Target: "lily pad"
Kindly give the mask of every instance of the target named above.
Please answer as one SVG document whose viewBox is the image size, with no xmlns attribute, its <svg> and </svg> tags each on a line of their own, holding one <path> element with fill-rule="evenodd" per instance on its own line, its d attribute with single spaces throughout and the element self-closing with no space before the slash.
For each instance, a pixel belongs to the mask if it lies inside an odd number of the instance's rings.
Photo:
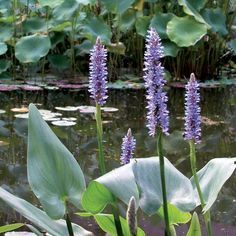
<svg viewBox="0 0 236 236">
<path fill-rule="evenodd" d="M 81 114 L 82 113 L 86 113 L 84 114 L 89 113 L 95 113 L 96 109 L 96 107 L 92 106 L 78 106 L 78 108 Z"/>
<path fill-rule="evenodd" d="M 49 37 L 45 35 L 39 35 L 35 34 L 35 35 L 26 36 L 21 38 L 20 39 L 16 44 L 15 51 L 15 55 L 18 60 L 23 63 L 26 63 L 37 62 L 43 57 L 47 54 L 51 47 L 51 43 Z"/>
<path fill-rule="evenodd" d="M 23 113 L 25 114 L 18 114 L 14 115 L 15 118 L 28 119 L 29 118 L 29 114 L 27 113 Z"/>
<path fill-rule="evenodd" d="M 11 39 L 13 35 L 13 29 L 12 24 L 2 23 L 0 23 L 1 32 L 0 37 L 0 41 L 4 41 L 3 42 L 7 41 Z"/>
<path fill-rule="evenodd" d="M 113 13 L 116 14 L 121 14 L 125 12 L 135 1 L 136 0 L 116 0 L 112 1 L 108 0 L 101 0 L 101 3 L 105 6 L 108 11 Z"/>
<path fill-rule="evenodd" d="M 61 113 L 51 112 L 50 110 L 40 109 L 39 110 L 40 114 L 43 116 L 55 116 L 53 117 L 58 116 L 62 116 L 62 114 Z"/>
<path fill-rule="evenodd" d="M 183 47 L 187 47 L 195 45 L 207 32 L 207 26 L 203 24 L 198 22 L 192 17 L 187 16 L 185 17 L 179 17 L 175 16 L 168 22 L 167 27 L 167 33 L 171 41 L 175 42 L 178 46 Z"/>
<path fill-rule="evenodd" d="M 50 121 L 48 122 L 55 121 L 59 121 L 60 119 L 60 118 L 52 116 L 43 116 L 43 119 L 46 121 Z"/>
<path fill-rule="evenodd" d="M 76 121 L 78 119 L 74 117 L 65 117 L 63 118 L 62 119 L 62 120 L 67 121 Z"/>
<path fill-rule="evenodd" d="M 52 124 L 56 126 L 72 126 L 76 125 L 76 122 L 63 120 L 58 120 L 60 121 L 53 121 Z"/>
<path fill-rule="evenodd" d="M 20 231 L 16 232 L 11 232 L 5 233 L 5 236 L 36 236 L 36 234 L 34 233 L 24 231 L 18 232 Z"/>
<path fill-rule="evenodd" d="M 65 111 L 77 111 L 78 109 L 78 107 L 71 106 L 68 106 L 64 107 L 55 107 L 56 110 Z"/>
</svg>

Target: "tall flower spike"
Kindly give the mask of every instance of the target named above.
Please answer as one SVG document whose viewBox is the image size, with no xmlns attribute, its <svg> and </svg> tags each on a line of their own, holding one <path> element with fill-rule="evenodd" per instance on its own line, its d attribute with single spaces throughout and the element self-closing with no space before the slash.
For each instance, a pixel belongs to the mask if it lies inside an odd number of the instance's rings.
<svg viewBox="0 0 236 236">
<path fill-rule="evenodd" d="M 185 87 L 186 91 L 185 96 L 185 126 L 184 139 L 187 140 L 192 140 L 196 143 L 200 143 L 201 141 L 201 123 L 200 110 L 199 101 L 200 103 L 199 85 L 196 79 L 194 74 L 193 73 L 190 75 L 190 79 L 189 81 Z"/>
<path fill-rule="evenodd" d="M 122 164 L 128 164 L 133 156 L 136 144 L 136 140 L 135 139 L 132 135 L 131 129 L 129 127 L 127 134 L 123 139 L 122 147 L 121 149 L 122 151 L 120 159 Z"/>
<path fill-rule="evenodd" d="M 164 56 L 163 47 L 161 43 L 161 40 L 155 29 L 151 28 L 148 32 L 146 39 L 146 48 L 144 56 L 144 74 L 145 86 L 147 90 L 146 96 L 147 100 L 147 126 L 149 130 L 149 136 L 155 136 L 158 125 L 162 130 L 162 132 L 168 135 L 169 127 L 169 112 L 167 108 L 167 103 L 168 99 L 166 93 L 162 91 L 166 81 L 164 78 L 164 69 L 161 64 L 160 59 Z"/>
<path fill-rule="evenodd" d="M 96 43 L 91 51 L 90 56 L 90 62 L 89 67 L 90 71 L 89 80 L 89 87 L 90 97 L 94 99 L 96 103 L 100 105 L 100 106 L 104 105 L 108 96 L 107 95 L 107 73 L 108 75 L 106 63 L 107 59 L 107 51 L 102 44 L 100 38 L 98 37 L 96 41 Z"/>
</svg>

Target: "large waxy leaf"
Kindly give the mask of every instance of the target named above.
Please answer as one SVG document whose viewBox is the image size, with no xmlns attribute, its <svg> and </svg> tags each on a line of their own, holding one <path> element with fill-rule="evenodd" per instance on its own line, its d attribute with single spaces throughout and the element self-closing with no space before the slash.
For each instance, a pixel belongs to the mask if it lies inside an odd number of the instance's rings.
<svg viewBox="0 0 236 236">
<path fill-rule="evenodd" d="M 12 24 L 10 24 L 0 23 L 0 27 L 1 31 L 0 36 L 0 41 L 4 41 L 2 42 L 9 40 L 10 40 L 13 35 L 13 29 Z"/>
<path fill-rule="evenodd" d="M 113 195 L 127 204 L 128 204 L 130 198 L 134 196 L 138 205 L 139 205 L 143 211 L 150 215 L 155 214 L 162 204 L 162 194 L 160 178 L 159 157 L 153 157 L 149 158 L 140 158 L 132 161 L 128 164 L 112 171 L 94 181 L 105 186 L 109 191 L 108 192 L 104 193 L 92 185 L 89 185 L 88 188 L 83 196 L 82 203 L 83 207 L 88 211 L 95 213 L 99 212 L 104 208 L 106 204 L 111 203 L 112 199 L 109 190 Z M 174 205 L 182 211 L 189 211 L 195 208 L 196 204 L 195 201 L 194 194 L 190 180 L 181 173 L 166 159 L 165 159 L 167 195 L 168 202 Z M 91 206 L 93 202 L 98 196 L 102 196 L 104 200 L 100 202 L 100 206 L 96 208 Z"/>
<path fill-rule="evenodd" d="M 169 13 L 158 13 L 152 18 L 151 23 L 151 27 L 155 28 L 161 38 L 164 39 L 168 38 L 168 36 L 166 32 L 167 24 L 174 16 L 173 14 Z"/>
<path fill-rule="evenodd" d="M 192 8 L 196 9 L 198 12 L 204 7 L 207 2 L 207 0 L 196 0 L 198 1 L 194 0 L 188 0 L 188 4 L 192 6 Z"/>
<path fill-rule="evenodd" d="M 5 72 L 11 65 L 11 61 L 4 59 L 0 59 L 0 73 Z"/>
<path fill-rule="evenodd" d="M 186 47 L 194 45 L 207 33 L 207 26 L 198 22 L 193 18 L 188 16 L 184 17 L 177 17 L 175 16 L 168 22 L 167 27 L 167 33 L 171 41 L 175 42 L 178 46 L 182 47 Z"/>
<path fill-rule="evenodd" d="M 31 18 L 30 18 L 23 22 L 23 29 L 25 32 L 26 33 L 33 33 L 46 32 L 47 30 L 47 24 L 45 20 L 45 19 L 37 17 L 33 17 Z"/>
<path fill-rule="evenodd" d="M 235 165 L 236 158 L 216 158 L 211 160 L 200 170 L 197 173 L 202 193 L 206 204 L 203 210 L 205 212 L 210 209 L 210 208 L 215 201 L 219 192 L 226 181 L 232 174 L 236 167 L 236 163 Z M 193 177 L 192 176 L 191 180 L 193 187 L 195 191 L 196 199 L 200 199 L 197 196 L 197 192 Z M 200 204 L 199 200 L 197 200 L 198 205 Z"/>
<path fill-rule="evenodd" d="M 192 218 L 189 230 L 188 231 L 186 236 L 199 236 L 203 235 L 201 233 L 201 229 L 197 213 L 195 212 L 194 211 Z"/>
<path fill-rule="evenodd" d="M 85 189 L 85 183 L 84 176 L 80 167 L 74 157 L 51 130 L 47 124 L 42 118 L 39 112 L 35 106 L 32 103 L 29 108 L 28 144 L 28 162 L 27 166 L 29 183 L 33 191 L 38 198 L 47 214 L 52 218 L 56 219 L 63 218 L 66 210 L 66 201 L 70 202 L 79 209 L 80 207 L 80 199 L 82 194 Z"/>
<path fill-rule="evenodd" d="M 98 214 L 94 215 L 89 213 L 76 213 L 79 215 L 83 217 L 86 217 L 93 216 L 98 224 L 102 230 L 110 235 L 115 236 L 117 235 L 116 227 L 114 222 L 114 218 L 113 215 L 109 214 Z M 120 216 L 120 220 L 123 233 L 126 236 L 131 236 L 130 233 L 127 222 L 124 218 Z M 137 236 L 145 236 L 145 234 L 143 230 L 139 227 L 138 226 L 137 232 Z"/>
<path fill-rule="evenodd" d="M 135 22 L 136 18 L 136 11 L 133 9 L 128 9 L 127 11 L 120 16 L 117 17 L 116 21 L 117 21 L 115 25 L 113 25 L 119 27 L 120 31 L 125 32 L 126 32 L 131 29 Z"/>
<path fill-rule="evenodd" d="M 63 0 L 49 0 L 51 1 L 45 0 L 38 0 L 40 6 L 44 7 L 47 6 L 51 8 L 54 8 L 59 5 L 63 3 L 65 1 Z"/>
<path fill-rule="evenodd" d="M 107 0 L 101 0 L 101 3 L 105 6 L 108 11 L 113 13 L 116 14 L 121 14 L 125 12 L 135 1 L 136 0 L 113 0 L 115 1 Z"/>
<path fill-rule="evenodd" d="M 25 63 L 38 62 L 40 58 L 44 57 L 48 52 L 51 46 L 50 38 L 48 36 L 42 35 L 38 35 L 33 35 L 27 36 L 20 38 L 20 39 L 16 44 L 15 51 L 15 55 L 18 60 L 23 63 Z"/>
<path fill-rule="evenodd" d="M 174 43 L 168 40 L 164 40 L 163 39 L 162 44 L 164 48 L 164 55 L 167 56 L 176 57 L 180 49 L 180 47 L 179 47 Z M 176 148 L 175 148 L 173 146 L 169 147 L 168 146 L 168 150 L 169 152 L 169 148 L 173 149 L 171 150 L 176 149 L 173 151 L 176 152 L 177 152 Z"/>
<path fill-rule="evenodd" d="M 179 5 L 183 6 L 183 9 L 185 13 L 189 15 L 194 17 L 196 20 L 197 21 L 204 24 L 209 28 L 211 27 L 207 24 L 207 23 L 195 8 L 198 5 L 192 4 L 192 1 L 186 0 L 178 0 Z M 200 2 L 199 6 L 201 4 L 201 0 Z"/>
<path fill-rule="evenodd" d="M 24 200 L 17 197 L 0 187 L 0 199 L 30 221 L 34 224 L 40 228 L 45 230 L 50 234 L 55 236 L 68 235 L 68 231 L 67 229 L 66 222 L 63 220 L 52 220 L 46 213 Z M 75 224 L 73 224 L 73 230 L 75 235 L 78 236 L 86 236 L 92 235 L 92 233 Z"/>
<path fill-rule="evenodd" d="M 7 49 L 7 45 L 5 43 L 1 42 L 0 43 L 0 55 L 2 55 L 6 53 Z"/>
<path fill-rule="evenodd" d="M 221 34 L 221 35 L 225 35 L 229 32 L 228 31 L 226 27 L 226 16 L 225 16 L 220 8 L 213 9 L 209 8 L 211 9 L 204 9 L 202 13 L 203 16 L 206 22 L 210 25 L 213 32 L 217 32 Z"/>
<path fill-rule="evenodd" d="M 25 224 L 19 223 L 13 223 L 15 224 L 3 225 L 5 226 L 0 226 L 0 232 L 1 234 L 7 232 L 17 229 L 23 226 Z"/>
<path fill-rule="evenodd" d="M 105 21 L 99 18 L 93 17 L 88 17 L 84 23 L 84 24 L 82 27 L 82 34 L 91 41 L 95 42 L 96 38 L 99 36 L 103 42 L 109 43 L 112 35 L 110 27 L 107 25 Z"/>
<path fill-rule="evenodd" d="M 144 37 L 146 34 L 150 24 L 150 17 L 148 16 L 141 16 L 143 17 L 138 17 L 135 23 L 136 32 L 140 35 Z"/>
</svg>

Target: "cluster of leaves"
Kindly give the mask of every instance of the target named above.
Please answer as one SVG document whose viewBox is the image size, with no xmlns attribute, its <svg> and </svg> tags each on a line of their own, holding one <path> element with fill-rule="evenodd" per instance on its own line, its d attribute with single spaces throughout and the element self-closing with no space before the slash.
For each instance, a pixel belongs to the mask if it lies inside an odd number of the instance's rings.
<svg viewBox="0 0 236 236">
<path fill-rule="evenodd" d="M 135 198 L 138 206 L 143 212 L 149 215 L 157 214 L 163 217 L 162 201 L 159 161 L 158 157 L 140 158 L 132 161 L 128 164 L 114 170 L 90 182 L 87 189 L 83 173 L 79 165 L 73 156 L 60 141 L 43 119 L 35 106 L 31 104 L 29 110 L 29 122 L 27 168 L 29 184 L 42 205 L 44 212 L 24 200 L 17 197 L 0 187 L 0 199 L 13 208 L 33 223 L 36 226 L 26 225 L 39 236 L 42 229 L 52 235 L 68 235 L 66 223 L 63 219 L 67 213 L 67 206 L 70 202 L 77 209 L 86 211 L 78 214 L 84 217 L 93 216 L 102 229 L 112 235 L 116 235 L 116 230 L 114 220 L 112 215 L 102 213 L 106 206 L 116 204 L 118 200 L 127 205 L 131 197 Z M 193 178 L 189 179 L 180 172 L 165 158 L 167 197 L 169 205 L 170 219 L 171 225 L 177 225 L 183 223 L 187 223 L 191 218 L 190 212 L 194 210 L 200 203 Z M 215 201 L 220 190 L 225 182 L 232 174 L 235 169 L 235 158 L 217 158 L 211 160 L 197 173 L 200 181 L 200 184 L 206 204 L 203 211 L 207 211 Z M 195 213 L 192 218 L 192 222 L 187 236 L 200 235 L 198 219 Z M 92 233 L 75 224 L 72 224 L 74 235 L 92 235 Z M 128 226 L 125 219 L 120 217 L 122 228 L 124 235 L 130 235 Z M 14 224 L 0 228 L 0 232 L 15 229 L 22 226 L 22 224 Z M 138 227 L 137 235 L 145 235 L 144 231 Z"/>
<path fill-rule="evenodd" d="M 112 68 L 123 67 L 131 67 L 142 71 L 143 39 L 149 26 L 154 27 L 162 38 L 166 56 L 165 65 L 177 78 L 193 72 L 199 77 L 209 74 L 214 74 L 225 51 L 229 47 L 236 51 L 236 42 L 233 38 L 233 27 L 235 16 L 235 0 L 219 1 L 203 0 L 199 1 L 185 0 L 172 1 L 142 0 L 119 0 L 114 1 L 102 0 L 98 1 L 92 0 L 53 0 L 49 1 L 41 0 L 2 0 L 0 4 L 0 25 L 1 29 L 0 38 L 0 74 L 12 68 L 14 77 L 16 65 L 23 65 L 38 62 L 43 72 L 46 64 L 60 72 L 69 68 L 75 72 L 78 68 L 83 70 L 83 64 L 87 63 L 85 59 L 81 62 L 78 58 L 88 53 L 98 35 L 111 51 L 109 61 Z"/>
</svg>

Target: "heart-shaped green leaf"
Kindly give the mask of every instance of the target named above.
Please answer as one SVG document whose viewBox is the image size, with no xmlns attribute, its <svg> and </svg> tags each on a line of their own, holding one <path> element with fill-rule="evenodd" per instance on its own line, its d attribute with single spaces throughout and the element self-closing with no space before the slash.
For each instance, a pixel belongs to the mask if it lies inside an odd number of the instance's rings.
<svg viewBox="0 0 236 236">
<path fill-rule="evenodd" d="M 52 220 L 46 213 L 39 209 L 34 206 L 28 202 L 22 199 L 17 197 L 0 187 L 0 199 L 30 221 L 35 225 L 42 229 L 46 230 L 49 234 L 57 236 L 64 235 L 68 235 L 68 231 L 67 226 L 65 220 Z M 90 232 L 75 224 L 72 224 L 73 229 L 74 233 L 75 236 L 91 236 L 94 235 Z"/>
<path fill-rule="evenodd" d="M 33 35 L 27 36 L 20 38 L 20 39 L 16 44 L 15 51 L 15 55 L 18 60 L 23 63 L 25 63 L 38 62 L 40 58 L 44 57 L 48 52 L 51 46 L 50 38 L 48 36 L 42 35 L 38 35 Z"/>
<path fill-rule="evenodd" d="M 197 172 L 197 174 L 202 193 L 206 204 L 203 210 L 205 212 L 209 210 L 215 201 L 217 197 L 219 192 L 226 181 L 232 174 L 236 167 L 236 163 L 235 165 L 236 158 L 216 158 L 211 160 L 202 168 L 202 169 Z M 199 199 L 197 196 L 197 192 L 193 177 L 192 176 L 191 180 L 195 193 L 198 205 L 200 204 Z"/>
<path fill-rule="evenodd" d="M 115 1 L 107 0 L 101 0 L 101 2 L 106 8 L 109 12 L 116 14 L 121 14 L 125 12 L 135 1 L 136 0 L 113 0 Z"/>
<path fill-rule="evenodd" d="M 82 205 L 87 211 L 95 213 L 102 211 L 105 205 L 112 202 L 112 195 L 119 199 L 125 203 L 128 204 L 130 198 L 134 196 L 138 205 L 139 205 L 144 212 L 150 215 L 157 213 L 162 204 L 162 194 L 160 176 L 159 157 L 152 157 L 150 158 L 140 158 L 132 161 L 128 164 L 114 170 L 100 177 L 94 181 L 106 187 L 106 193 L 96 188 L 96 184 L 89 185 L 82 198 Z M 194 194 L 190 180 L 181 173 L 165 158 L 165 166 L 167 193 L 167 201 L 183 211 L 189 211 L 194 209 L 196 205 Z M 98 203 L 99 205 L 95 207 L 97 203 L 93 203 L 94 199 L 101 199 L 101 195 L 103 200 Z"/>
<path fill-rule="evenodd" d="M 156 13 L 158 14 L 154 15 L 151 21 L 151 27 L 155 28 L 161 38 L 164 39 L 168 38 L 168 36 L 166 32 L 167 24 L 174 16 L 173 14 L 169 13 Z"/>
<path fill-rule="evenodd" d="M 203 235 L 201 233 L 201 227 L 199 221 L 198 216 L 196 212 L 194 212 L 192 218 L 189 230 L 188 231 L 186 236 L 199 236 Z"/>
<path fill-rule="evenodd" d="M 0 55 L 2 55 L 6 53 L 7 49 L 7 45 L 5 43 L 1 42 L 0 43 Z"/>
<path fill-rule="evenodd" d="M 39 112 L 35 106 L 32 103 L 29 107 L 28 143 L 28 153 L 27 162 L 28 180 L 33 191 L 38 198 L 47 214 L 52 218 L 55 219 L 63 218 L 66 210 L 66 202 L 69 202 L 78 208 L 80 208 L 80 198 L 85 189 L 85 182 L 83 173 L 79 165 L 73 156 L 52 131 L 47 124 L 42 118 Z"/>
<path fill-rule="evenodd" d="M 194 45 L 207 33 L 207 29 L 206 25 L 203 24 L 198 22 L 193 18 L 188 16 L 184 17 L 177 17 L 175 16 L 168 22 L 167 27 L 167 33 L 171 41 L 175 42 L 178 46 L 183 47 L 188 47 Z"/>
<path fill-rule="evenodd" d="M 150 21 L 150 16 L 141 16 L 143 17 L 138 17 L 135 23 L 136 32 L 140 35 L 144 37 L 147 33 L 148 27 L 149 29 Z"/>
<path fill-rule="evenodd" d="M 204 9 L 202 13 L 203 16 L 206 22 L 210 25 L 213 32 L 217 32 L 222 35 L 224 36 L 225 35 L 229 32 L 228 31 L 226 27 L 226 17 L 223 13 L 221 9 L 219 8 L 214 9 L 210 8 L 211 9 Z"/>
</svg>

